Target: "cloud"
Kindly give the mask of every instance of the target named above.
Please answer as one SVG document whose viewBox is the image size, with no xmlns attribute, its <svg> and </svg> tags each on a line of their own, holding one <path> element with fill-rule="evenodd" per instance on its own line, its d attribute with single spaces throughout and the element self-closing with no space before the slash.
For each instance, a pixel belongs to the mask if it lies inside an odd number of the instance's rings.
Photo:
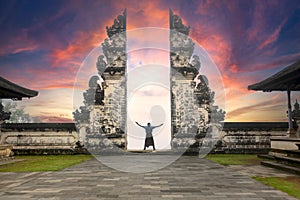
<svg viewBox="0 0 300 200">
<path fill-rule="evenodd" d="M 49 115 L 36 116 L 41 122 L 46 123 L 72 123 L 74 122 L 73 119 L 64 117 L 56 116 L 51 116 L 51 113 L 50 115 L 48 114 Z"/>
<path fill-rule="evenodd" d="M 53 67 L 66 68 L 66 67 L 70 69 L 77 70 L 84 59 L 89 53 L 92 49 L 99 45 L 100 42 L 104 40 L 106 35 L 103 32 L 102 34 L 98 33 L 98 30 L 91 30 L 93 31 L 85 32 L 80 32 L 76 33 L 76 36 L 70 44 L 64 48 L 60 49 L 54 49 L 52 54 L 50 55 L 51 61 L 51 66 Z"/>
<path fill-rule="evenodd" d="M 38 45 L 34 45 L 32 46 L 28 46 L 20 48 L 14 49 L 12 53 L 13 54 L 15 54 L 26 51 L 33 51 L 37 49 L 38 47 Z"/>
<path fill-rule="evenodd" d="M 270 45 L 271 44 L 272 44 L 278 39 L 280 32 L 281 31 L 283 26 L 286 22 L 286 20 L 283 20 L 283 21 L 275 30 L 272 34 L 268 37 L 267 38 L 261 45 L 259 45 L 258 49 L 264 49 L 265 47 Z"/>
<path fill-rule="evenodd" d="M 237 73 L 238 72 L 238 68 L 236 64 L 231 64 L 230 67 L 230 71 L 234 73 Z"/>
<path fill-rule="evenodd" d="M 261 99 L 254 99 L 250 105 L 240 107 L 229 111 L 226 115 L 227 120 L 225 121 L 239 121 L 242 119 L 247 119 L 251 121 L 255 121 L 255 119 L 259 119 L 265 121 L 274 121 L 274 119 L 279 118 L 280 118 L 286 122 L 286 118 L 285 113 L 281 108 L 285 108 L 285 104 L 286 104 L 283 93 L 274 93 L 270 94 L 268 93 L 260 96 L 264 97 Z M 277 115 L 278 117 L 274 114 L 274 116 L 271 116 L 270 113 L 274 112 L 275 114 L 275 110 L 278 114 Z M 257 96 L 258 94 L 257 93 L 252 96 Z M 247 102 L 251 102 L 250 98 Z M 267 115 L 265 114 L 268 113 Z"/>
<path fill-rule="evenodd" d="M 24 30 L 14 30 L 14 32 L 17 31 L 18 33 L 19 34 L 9 32 L 5 32 L 1 33 L 4 35 L 1 37 L 5 37 L 5 40 L 2 40 L 0 44 L 1 48 L 0 49 L 0 55 L 2 56 L 6 56 L 6 55 L 19 53 L 25 51 L 32 51 L 38 49 L 39 46 L 37 42 L 28 38 L 28 34 L 26 30 L 22 29 Z"/>
<path fill-rule="evenodd" d="M 251 77 L 245 77 L 249 72 L 253 72 L 268 68 L 277 68 L 285 65 L 297 60 L 297 56 L 290 53 L 277 55 L 278 51 L 276 44 L 281 41 L 278 40 L 286 25 L 288 20 L 287 13 L 289 8 L 282 12 L 283 5 L 279 2 L 263 2 L 259 1 L 239 3 L 234 1 L 226 2 L 226 5 L 218 1 L 204 1 L 198 3 L 198 8 L 195 13 L 199 15 L 193 16 L 199 21 L 192 21 L 192 14 L 188 21 L 191 26 L 191 37 L 206 49 L 219 68 L 222 74 L 226 88 L 237 88 L 240 81 L 240 88 L 245 88 L 246 84 L 242 83 L 250 83 L 257 78 L 251 74 Z M 250 81 L 244 81 L 245 78 Z"/>
<path fill-rule="evenodd" d="M 152 1 L 139 0 L 131 1 L 129 2 L 125 0 L 120 0 L 122 1 L 114 1 L 114 8 L 117 10 L 122 10 L 127 7 L 128 24 L 127 22 L 128 27 L 128 31 L 129 30 L 136 28 L 149 27 L 161 27 L 168 28 L 169 24 L 168 17 L 168 6 L 170 6 L 170 4 L 166 5 L 163 1 L 156 1 L 158 0 Z"/>
<path fill-rule="evenodd" d="M 95 26 L 102 19 L 101 23 L 105 24 L 108 18 L 114 18 L 107 16 L 96 17 L 97 20 L 88 20 L 94 22 L 92 23 L 81 20 L 89 14 L 77 8 L 88 7 L 79 2 L 75 2 L 70 5 L 63 6 L 58 9 L 57 13 L 30 25 L 22 30 L 16 38 L 8 37 L 9 43 L 2 43 L 0 53 L 4 58 L 8 58 L 11 54 L 15 54 L 14 59 L 6 62 L 7 64 L 1 66 L 2 69 L 6 68 L 2 75 L 9 79 L 37 90 L 63 87 L 70 88 L 74 83 L 76 73 L 86 55 L 106 37 L 105 25 Z M 76 15 L 70 20 L 66 21 L 61 18 L 67 18 L 76 11 Z M 24 53 L 35 55 L 35 57 L 25 57 Z M 65 31 L 62 30 L 62 27 L 58 28 L 58 26 L 63 24 Z M 96 2 L 94 2 L 95 7 L 100 5 Z M 68 30 L 72 33 L 65 35 Z M 8 68 L 14 61 L 15 64 Z M 95 10 L 91 13 L 95 14 Z M 100 13 L 96 15 L 104 15 Z M 47 31 L 44 30 L 47 27 Z"/>
</svg>

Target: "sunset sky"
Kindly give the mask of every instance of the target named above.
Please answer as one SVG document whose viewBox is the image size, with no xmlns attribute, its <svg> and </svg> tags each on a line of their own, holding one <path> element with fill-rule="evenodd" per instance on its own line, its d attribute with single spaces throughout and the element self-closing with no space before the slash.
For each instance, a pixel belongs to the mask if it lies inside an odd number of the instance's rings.
<svg viewBox="0 0 300 200">
<path fill-rule="evenodd" d="M 82 1 L 38 1 L 12 1 L 0 0 L 0 76 L 25 87 L 39 91 L 39 96 L 19 102 L 31 116 L 37 116 L 43 122 L 71 122 L 73 107 L 73 86 L 79 69 L 86 56 L 106 38 L 106 32 L 105 27 L 112 24 L 115 17 L 123 12 L 124 8 L 127 8 L 127 27 L 129 31 L 137 28 L 152 27 L 169 28 L 169 8 L 182 17 L 184 23 L 191 26 L 190 37 L 206 50 L 216 65 L 223 80 L 226 97 L 226 121 L 286 121 L 287 99 L 285 92 L 278 92 L 266 93 L 247 90 L 247 86 L 262 80 L 279 71 L 288 65 L 300 59 L 300 5 L 299 0 L 274 0 L 266 1 L 262 0 L 254 1 L 247 0 L 213 1 L 166 0 L 156 1 L 135 0 L 125 1 L 120 0 Z M 300 92 L 292 92 L 292 104 L 296 99 L 300 100 Z"/>
</svg>

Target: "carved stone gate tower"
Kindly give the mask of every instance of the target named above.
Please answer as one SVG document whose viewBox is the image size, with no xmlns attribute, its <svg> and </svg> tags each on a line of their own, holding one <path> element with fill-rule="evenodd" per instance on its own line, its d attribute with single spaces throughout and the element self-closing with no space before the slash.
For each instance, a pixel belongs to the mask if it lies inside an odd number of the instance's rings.
<svg viewBox="0 0 300 200">
<path fill-rule="evenodd" d="M 201 66 L 200 60 L 198 55 L 194 54 L 194 48 L 195 44 L 189 36 L 190 28 L 189 26 L 184 25 L 180 17 L 176 15 L 170 9 L 169 13 L 170 27 L 170 67 L 171 71 L 170 75 L 171 91 L 171 116 L 172 138 L 172 149 L 188 149 L 188 151 L 197 152 L 202 144 L 202 140 L 205 136 L 209 126 L 211 107 L 213 95 L 208 86 L 207 78 L 203 75 L 198 74 Z"/>
<path fill-rule="evenodd" d="M 75 121 L 79 122 L 80 125 L 85 124 L 85 130 L 82 138 L 84 143 L 88 150 L 93 153 L 98 153 L 103 150 L 118 148 L 126 149 L 126 68 L 127 64 L 126 47 L 126 10 L 124 10 L 123 14 L 118 16 L 114 21 L 113 26 L 106 26 L 107 37 L 101 45 L 103 54 L 99 55 L 96 63 L 96 67 L 98 71 L 97 75 L 91 77 L 89 81 L 89 89 L 84 94 L 84 102 L 85 106 L 80 107 L 81 113 L 77 109 L 74 113 Z"/>
</svg>

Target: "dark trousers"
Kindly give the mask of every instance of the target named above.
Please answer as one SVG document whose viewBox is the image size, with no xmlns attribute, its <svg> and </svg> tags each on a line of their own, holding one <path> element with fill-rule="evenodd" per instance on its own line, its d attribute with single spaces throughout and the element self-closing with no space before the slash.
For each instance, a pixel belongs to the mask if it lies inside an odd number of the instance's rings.
<svg viewBox="0 0 300 200">
<path fill-rule="evenodd" d="M 155 149 L 155 147 L 153 137 L 146 137 L 145 142 L 144 149 L 145 151 L 146 147 L 153 146 L 154 151 Z"/>
</svg>

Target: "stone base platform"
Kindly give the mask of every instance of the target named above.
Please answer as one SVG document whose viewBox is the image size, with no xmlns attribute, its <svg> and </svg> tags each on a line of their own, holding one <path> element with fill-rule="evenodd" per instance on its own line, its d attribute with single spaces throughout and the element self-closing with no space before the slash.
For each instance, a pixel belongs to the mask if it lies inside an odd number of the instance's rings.
<svg viewBox="0 0 300 200">
<path fill-rule="evenodd" d="M 236 170 L 230 169 L 205 159 L 200 159 L 195 156 L 183 156 L 165 168 L 149 173 L 127 173 L 118 171 L 107 167 L 95 159 L 90 160 L 59 172 L 43 172 L 21 173 L 1 173 L 0 186 L 0 199 L 49 199 L 62 200 L 87 199 L 91 200 L 106 199 L 115 199 L 134 200 L 140 199 L 187 200 L 193 200 L 197 199 L 204 200 L 237 200 L 241 199 L 262 200 L 296 200 L 282 192 L 265 185 L 252 179 Z"/>
</svg>

